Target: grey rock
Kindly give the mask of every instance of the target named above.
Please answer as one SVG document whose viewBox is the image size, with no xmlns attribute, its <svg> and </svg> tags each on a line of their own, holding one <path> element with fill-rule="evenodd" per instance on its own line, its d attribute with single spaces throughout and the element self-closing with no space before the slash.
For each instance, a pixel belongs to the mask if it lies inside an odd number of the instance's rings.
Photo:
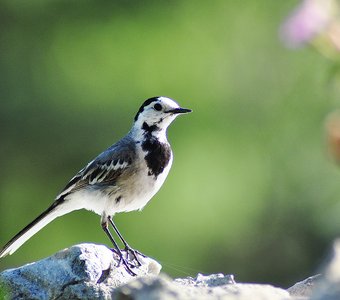
<svg viewBox="0 0 340 300">
<path fill-rule="evenodd" d="M 288 288 L 288 291 L 291 296 L 309 298 L 322 279 L 322 275 L 318 274 L 310 277 L 293 285 L 292 287 Z"/>
<path fill-rule="evenodd" d="M 173 300 L 177 299 L 200 300 L 220 299 L 231 300 L 283 300 L 292 299 L 287 291 L 269 285 L 253 284 L 245 284 L 235 283 L 232 275 L 215 274 L 206 276 L 198 274 L 196 278 L 186 278 L 173 280 L 162 274 L 160 276 L 154 277 L 142 277 L 128 283 L 117 289 L 113 295 L 113 299 L 146 300 Z"/>
<path fill-rule="evenodd" d="M 323 279 L 315 290 L 311 297 L 312 300 L 340 300 L 340 237 L 334 241 L 332 249 L 328 259 L 326 260 L 328 261 L 325 265 L 322 272 L 323 274 Z"/>
<path fill-rule="evenodd" d="M 114 289 L 132 280 L 139 276 L 154 276 L 159 274 L 161 268 L 160 264 L 149 258 L 139 257 L 142 264 L 142 266 L 133 269 L 137 276 L 135 277 L 129 275 L 122 264 L 118 267 L 117 266 L 119 259 L 112 251 L 103 245 L 85 244 L 80 244 L 61 251 L 52 256 L 34 263 L 31 263 L 15 269 L 11 269 L 4 271 L 0 274 L 0 286 L 5 291 L 6 299 L 111 299 L 111 295 Z"/>
<path fill-rule="evenodd" d="M 232 275 L 217 274 L 207 275 L 199 274 L 195 277 L 179 278 L 174 280 L 163 274 L 159 275 L 161 267 L 157 262 L 149 258 L 139 257 L 142 263 L 140 267 L 133 269 L 137 276 L 133 277 L 126 271 L 123 265 L 118 266 L 118 256 L 105 246 L 90 244 L 81 244 L 63 250 L 48 258 L 14 269 L 10 269 L 0 273 L 0 286 L 5 289 L 7 293 L 4 299 L 110 299 L 149 300 L 163 299 L 167 300 L 178 299 L 193 299 L 198 300 L 203 299 L 250 300 L 273 300 L 306 299 L 309 292 L 303 291 L 304 287 L 314 285 L 314 280 L 310 278 L 290 288 L 291 296 L 288 291 L 268 285 L 256 284 L 236 283 Z M 329 273 L 331 278 L 338 278 L 331 267 Z"/>
<path fill-rule="evenodd" d="M 198 273 L 196 277 L 196 278 L 189 277 L 185 278 L 180 278 L 173 280 L 177 283 L 188 286 L 199 286 L 210 287 L 219 286 L 227 284 L 235 284 L 234 276 L 232 275 L 226 275 L 219 273 L 220 274 L 205 275 Z"/>
</svg>

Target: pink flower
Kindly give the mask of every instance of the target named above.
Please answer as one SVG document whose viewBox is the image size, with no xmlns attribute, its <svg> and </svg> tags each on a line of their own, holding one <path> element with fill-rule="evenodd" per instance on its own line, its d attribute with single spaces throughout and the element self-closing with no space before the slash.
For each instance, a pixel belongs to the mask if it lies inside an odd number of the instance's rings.
<svg viewBox="0 0 340 300">
<path fill-rule="evenodd" d="M 336 6 L 335 0 L 303 0 L 302 2 L 281 26 L 280 35 L 283 41 L 287 47 L 295 48 L 300 47 L 310 41 L 316 36 L 324 31 L 333 19 L 335 14 Z"/>
</svg>

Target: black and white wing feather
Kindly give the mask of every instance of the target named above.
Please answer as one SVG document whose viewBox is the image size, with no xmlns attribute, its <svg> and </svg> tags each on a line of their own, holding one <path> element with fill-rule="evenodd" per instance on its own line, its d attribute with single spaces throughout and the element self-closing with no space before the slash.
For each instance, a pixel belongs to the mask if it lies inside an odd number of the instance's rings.
<svg viewBox="0 0 340 300">
<path fill-rule="evenodd" d="M 63 215 L 75 209 L 72 205 L 72 203 L 66 203 L 64 200 L 67 195 L 79 190 L 88 188 L 89 186 L 104 185 L 110 185 L 114 186 L 119 179 L 120 176 L 124 176 L 130 172 L 136 155 L 135 143 L 131 137 L 127 136 L 126 137 L 102 153 L 74 176 L 58 196 L 51 206 L 23 229 L 8 242 L 0 251 L 0 258 L 14 252 L 26 241 L 42 228 L 59 216 Z"/>
<path fill-rule="evenodd" d="M 134 140 L 127 136 L 103 152 L 93 160 L 84 168 L 77 173 L 69 182 L 58 196 L 57 199 L 63 198 L 67 195 L 74 192 L 90 186 L 101 185 L 107 185 L 114 186 L 118 179 L 131 169 L 136 156 L 136 146 Z"/>
</svg>

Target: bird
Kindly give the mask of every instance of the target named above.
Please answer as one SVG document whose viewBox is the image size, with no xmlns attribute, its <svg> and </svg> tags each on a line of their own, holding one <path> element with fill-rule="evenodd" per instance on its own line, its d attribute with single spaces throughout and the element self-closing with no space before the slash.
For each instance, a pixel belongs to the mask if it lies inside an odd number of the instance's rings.
<svg viewBox="0 0 340 300">
<path fill-rule="evenodd" d="M 170 170 L 173 160 L 173 155 L 171 147 L 167 139 L 167 127 L 180 115 L 189 113 L 193 110 L 180 107 L 176 101 L 164 96 L 156 96 L 148 99 L 141 105 L 134 118 L 132 128 L 124 137 L 101 153 L 91 161 L 73 177 L 58 195 L 50 206 L 12 238 L 0 251 L 0 258 L 13 253 L 35 234 L 53 220 L 73 211 L 83 209 L 91 211 L 101 216 L 100 223 L 102 228 L 114 246 L 113 251 L 119 257 L 118 266 L 122 262 L 130 275 L 137 275 L 132 269 L 141 265 L 137 255 L 146 256 L 140 252 L 132 248 L 121 235 L 113 221 L 113 217 L 117 213 L 141 210 L 161 188 Z M 111 225 L 125 248 L 121 250 L 109 230 L 109 225 Z M 129 261 L 129 256 L 133 257 L 134 264 Z M 127 255 L 123 256 L 122 250 L 125 250 Z"/>
</svg>

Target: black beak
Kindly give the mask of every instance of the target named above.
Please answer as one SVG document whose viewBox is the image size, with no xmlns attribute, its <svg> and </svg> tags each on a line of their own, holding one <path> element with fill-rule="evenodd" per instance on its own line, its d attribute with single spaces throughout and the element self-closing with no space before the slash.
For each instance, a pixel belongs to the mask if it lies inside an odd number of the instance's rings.
<svg viewBox="0 0 340 300">
<path fill-rule="evenodd" d="M 166 113 L 179 114 L 183 114 L 192 112 L 192 110 L 191 109 L 181 108 L 177 108 L 173 109 L 166 111 Z"/>
</svg>

